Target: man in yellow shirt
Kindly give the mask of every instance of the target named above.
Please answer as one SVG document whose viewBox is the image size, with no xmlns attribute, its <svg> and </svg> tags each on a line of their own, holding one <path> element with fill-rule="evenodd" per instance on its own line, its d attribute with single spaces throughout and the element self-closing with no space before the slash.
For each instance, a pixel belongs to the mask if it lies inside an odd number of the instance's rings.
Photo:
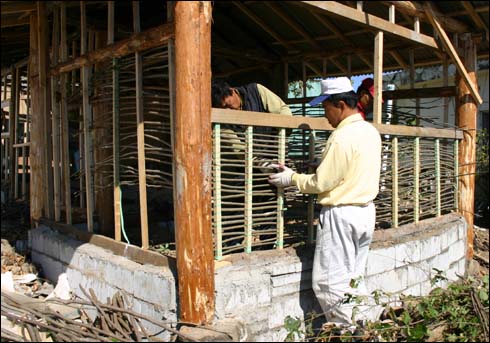
<svg viewBox="0 0 490 343">
<path fill-rule="evenodd" d="M 335 129 L 327 140 L 322 159 L 315 174 L 299 174 L 284 165 L 277 166 L 282 172 L 269 176 L 269 182 L 279 188 L 294 185 L 303 193 L 318 194 L 318 201 L 323 207 L 320 214 L 320 222 L 317 229 L 316 244 L 312 278 L 313 289 L 329 322 L 351 325 L 359 320 L 376 320 L 380 309 L 364 305 L 357 306 L 353 303 L 342 304 L 346 294 L 366 297 L 368 293 L 363 280 L 369 248 L 375 225 L 375 209 L 373 201 L 378 194 L 381 158 L 381 141 L 379 132 L 369 123 L 363 120 L 357 109 L 357 97 L 348 78 L 342 77 L 333 79 L 323 80 L 321 84 L 322 94 L 309 103 L 312 107 L 322 102 L 326 118 Z"/>
</svg>

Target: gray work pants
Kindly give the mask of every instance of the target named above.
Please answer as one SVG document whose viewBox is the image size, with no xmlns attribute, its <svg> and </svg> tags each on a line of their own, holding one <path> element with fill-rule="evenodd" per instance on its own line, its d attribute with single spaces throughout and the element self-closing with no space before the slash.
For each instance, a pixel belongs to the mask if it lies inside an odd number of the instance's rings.
<svg viewBox="0 0 490 343">
<path fill-rule="evenodd" d="M 360 320 L 376 320 L 381 312 L 380 307 L 373 304 L 369 297 L 364 281 L 364 275 L 368 253 L 375 225 L 375 205 L 371 202 L 364 206 L 333 206 L 323 207 L 320 216 L 320 223 L 318 224 L 312 277 L 313 289 L 326 317 L 327 321 L 342 324 L 352 324 Z M 347 303 L 343 303 L 348 298 L 348 294 L 363 300 L 360 305 L 355 299 Z"/>
</svg>

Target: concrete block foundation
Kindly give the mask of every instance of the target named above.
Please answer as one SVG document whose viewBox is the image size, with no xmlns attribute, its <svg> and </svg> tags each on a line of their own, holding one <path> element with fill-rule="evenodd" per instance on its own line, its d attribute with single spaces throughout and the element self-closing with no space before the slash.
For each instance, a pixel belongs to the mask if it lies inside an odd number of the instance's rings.
<svg viewBox="0 0 490 343">
<path fill-rule="evenodd" d="M 287 315 L 307 320 L 309 312 L 321 312 L 311 287 L 311 273 L 314 248 L 303 247 L 272 251 L 258 251 L 251 254 L 237 254 L 228 256 L 215 264 L 216 309 L 215 316 L 217 322 L 235 321 L 244 327 L 239 339 L 250 341 L 283 341 L 287 333 L 283 326 Z M 99 299 L 110 297 L 117 291 L 124 291 L 132 300 L 132 309 L 155 319 L 169 321 L 175 326 L 178 318 L 178 296 L 174 266 L 157 266 L 137 263 L 93 244 L 80 242 L 45 225 L 30 232 L 33 262 L 41 264 L 46 277 L 55 282 L 60 273 L 67 273 L 70 285 L 74 292 L 83 297 L 80 287 L 93 288 Z M 431 280 L 436 274 L 435 268 L 444 271 L 448 280 L 455 280 L 466 272 L 466 223 L 460 215 L 451 214 L 392 229 L 375 231 L 366 269 L 366 281 L 369 291 L 382 290 L 395 299 L 402 294 L 425 295 L 432 289 Z M 164 333 L 159 337 L 165 339 L 170 337 L 168 333 Z M 433 286 L 446 286 L 444 282 Z"/>
</svg>

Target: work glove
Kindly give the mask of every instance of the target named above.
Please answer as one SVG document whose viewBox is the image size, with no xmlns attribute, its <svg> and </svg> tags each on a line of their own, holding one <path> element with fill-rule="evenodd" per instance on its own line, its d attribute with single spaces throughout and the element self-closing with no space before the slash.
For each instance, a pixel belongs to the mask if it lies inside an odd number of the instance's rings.
<svg viewBox="0 0 490 343">
<path fill-rule="evenodd" d="M 268 179 L 268 182 L 273 185 L 279 188 L 282 188 L 287 187 L 292 185 L 292 176 L 295 172 L 291 169 L 282 164 L 271 164 L 270 167 L 279 169 L 281 172 L 275 174 L 271 174 Z"/>
</svg>

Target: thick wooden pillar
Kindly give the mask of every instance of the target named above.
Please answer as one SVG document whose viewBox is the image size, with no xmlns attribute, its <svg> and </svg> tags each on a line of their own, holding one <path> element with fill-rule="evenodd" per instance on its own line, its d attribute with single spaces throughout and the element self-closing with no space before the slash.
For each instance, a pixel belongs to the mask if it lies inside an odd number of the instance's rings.
<svg viewBox="0 0 490 343">
<path fill-rule="evenodd" d="M 463 130 L 463 140 L 460 144 L 459 155 L 459 208 L 460 213 L 465 217 L 468 225 L 467 237 L 468 241 L 467 259 L 472 259 L 474 253 L 473 249 L 474 231 L 473 227 L 474 221 L 474 197 L 475 183 L 476 161 L 476 146 L 477 104 L 470 92 L 470 90 L 459 73 L 457 75 L 457 110 L 457 126 Z M 464 34 L 459 41 L 459 50 L 461 54 L 465 68 L 471 81 L 477 89 L 476 68 L 476 46 L 472 39 L 470 34 Z"/>
<path fill-rule="evenodd" d="M 37 29 L 37 14 L 34 12 L 30 17 L 30 48 L 29 59 L 29 87 L 31 106 L 31 122 L 29 158 L 30 166 L 30 209 L 31 227 L 34 227 L 34 221 L 38 220 L 42 217 L 44 204 L 43 174 L 44 158 L 44 140 L 43 142 L 44 133 L 43 118 L 40 109 L 40 100 L 39 69 L 39 51 Z"/>
<path fill-rule="evenodd" d="M 214 293 L 214 267 L 211 222 L 211 177 L 212 155 L 211 128 L 211 70 L 210 55 L 212 11 L 211 2 L 203 1 L 177 1 L 175 8 L 175 28 L 176 104 L 174 157 L 175 169 L 175 197 L 174 201 L 176 232 L 176 243 L 180 313 L 179 320 L 199 324 L 211 321 L 213 317 L 215 304 Z"/>
</svg>

